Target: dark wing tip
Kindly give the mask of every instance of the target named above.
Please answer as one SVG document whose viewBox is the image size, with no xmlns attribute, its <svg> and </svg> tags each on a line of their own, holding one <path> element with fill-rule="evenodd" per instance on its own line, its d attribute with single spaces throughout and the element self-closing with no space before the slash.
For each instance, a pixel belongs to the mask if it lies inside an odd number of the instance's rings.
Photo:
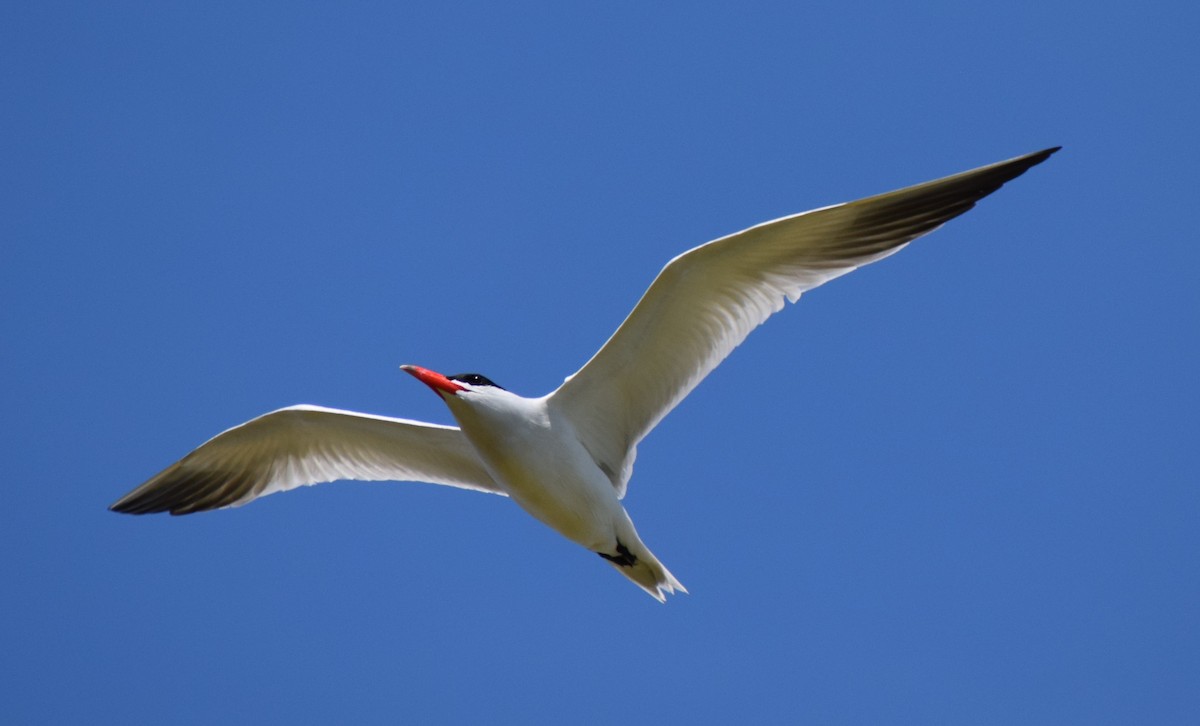
<svg viewBox="0 0 1200 726">
<path fill-rule="evenodd" d="M 186 469 L 177 463 L 129 493 L 110 506 L 109 511 L 127 514 L 150 514 L 168 512 L 173 515 L 181 515 L 225 507 L 244 499 L 254 488 L 257 478 L 253 472 L 228 472 Z"/>
<path fill-rule="evenodd" d="M 821 246 L 823 253 L 842 259 L 851 256 L 866 256 L 883 253 L 933 230 L 974 207 L 976 203 L 1058 151 L 1062 147 L 1052 147 L 1046 149 L 895 191 L 847 203 L 844 208 L 859 210 L 853 224 Z"/>
<path fill-rule="evenodd" d="M 945 182 L 961 180 L 971 180 L 982 189 L 994 184 L 996 188 L 1021 175 L 1029 169 L 1041 163 L 1063 147 L 1056 146 L 1034 152 L 951 176 L 939 181 Z"/>
<path fill-rule="evenodd" d="M 123 514 L 142 514 L 151 512 L 143 510 L 139 503 L 142 497 L 134 496 L 139 493 L 140 488 L 127 494 L 112 504 L 107 507 L 107 511 Z"/>
<path fill-rule="evenodd" d="M 160 497 L 150 496 L 149 492 L 142 492 L 135 490 L 108 507 L 108 511 L 121 514 L 142 515 L 170 511 L 170 506 L 154 502 Z"/>
<path fill-rule="evenodd" d="M 177 513 L 172 510 L 171 503 L 154 502 L 155 498 L 149 497 L 134 497 L 128 496 L 107 507 L 109 511 L 121 514 L 139 515 L 166 512 Z"/>
<path fill-rule="evenodd" d="M 1011 165 L 1022 170 L 1017 175 L 1034 166 L 1041 163 L 1057 152 L 1062 149 L 1062 146 L 1055 146 L 1012 159 L 1006 162 L 1001 162 L 996 166 L 1006 166 Z"/>
<path fill-rule="evenodd" d="M 982 183 L 993 182 L 996 188 L 1021 175 L 1031 168 L 1043 162 L 1063 147 L 1056 146 L 1020 156 L 957 175 L 950 178 L 972 176 L 978 178 Z"/>
</svg>

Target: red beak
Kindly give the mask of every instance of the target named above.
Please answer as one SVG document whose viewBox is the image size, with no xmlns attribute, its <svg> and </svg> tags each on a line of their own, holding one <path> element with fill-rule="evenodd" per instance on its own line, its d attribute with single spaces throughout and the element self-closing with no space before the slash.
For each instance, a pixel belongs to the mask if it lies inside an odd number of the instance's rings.
<svg viewBox="0 0 1200 726">
<path fill-rule="evenodd" d="M 437 393 L 446 393 L 452 395 L 466 389 L 437 372 L 414 365 L 403 365 L 399 367 L 424 383 Z"/>
</svg>

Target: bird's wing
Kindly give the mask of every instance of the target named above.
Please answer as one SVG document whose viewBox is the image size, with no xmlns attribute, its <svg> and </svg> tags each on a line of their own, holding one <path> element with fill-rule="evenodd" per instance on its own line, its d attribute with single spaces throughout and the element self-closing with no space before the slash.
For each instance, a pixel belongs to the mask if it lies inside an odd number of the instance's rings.
<svg viewBox="0 0 1200 726">
<path fill-rule="evenodd" d="M 138 514 L 164 512 L 180 514 L 245 504 L 259 497 L 307 485 L 343 479 L 366 480 L 416 480 L 493 493 L 503 494 L 479 462 L 473 448 L 458 428 L 312 406 L 293 406 L 266 414 L 221 433 L 111 505 L 111 511 Z"/>
<path fill-rule="evenodd" d="M 810 289 L 898 251 L 902 246 L 972 208 L 976 202 L 1056 152 L 1056 147 L 889 193 L 777 219 L 691 249 L 668 263 L 615 333 L 587 363 L 549 396 L 549 403 L 572 422 L 583 444 L 623 497 L 639 441 L 759 324 Z"/>
</svg>

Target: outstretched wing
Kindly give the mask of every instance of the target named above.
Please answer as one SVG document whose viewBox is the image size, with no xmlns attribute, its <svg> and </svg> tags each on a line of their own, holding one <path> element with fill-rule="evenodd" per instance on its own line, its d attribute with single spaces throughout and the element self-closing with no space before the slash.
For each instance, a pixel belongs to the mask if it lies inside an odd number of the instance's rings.
<svg viewBox="0 0 1200 726">
<path fill-rule="evenodd" d="M 897 191 L 773 220 L 695 248 L 669 261 L 631 313 L 595 356 L 551 394 L 548 401 L 573 423 L 583 443 L 623 497 L 639 441 L 758 325 L 808 290 L 886 256 L 973 207 L 975 203 L 1057 151 L 1056 147 Z"/>
<path fill-rule="evenodd" d="M 245 504 L 259 497 L 303 486 L 343 479 L 422 481 L 499 494 L 504 494 L 480 464 L 470 443 L 458 428 L 311 406 L 295 406 L 271 412 L 221 433 L 111 505 L 111 511 L 138 514 L 164 512 L 180 514 Z"/>
</svg>

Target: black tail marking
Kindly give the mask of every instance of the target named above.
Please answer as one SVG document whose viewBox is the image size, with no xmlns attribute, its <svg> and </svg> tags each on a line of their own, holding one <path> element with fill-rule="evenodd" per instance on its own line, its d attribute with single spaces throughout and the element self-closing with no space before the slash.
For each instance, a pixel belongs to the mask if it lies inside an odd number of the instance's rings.
<svg viewBox="0 0 1200 726">
<path fill-rule="evenodd" d="M 631 567 L 638 563 L 638 558 L 623 544 L 618 539 L 616 549 L 618 554 L 612 555 L 601 552 L 597 552 L 598 555 L 607 560 L 622 567 Z"/>
</svg>

